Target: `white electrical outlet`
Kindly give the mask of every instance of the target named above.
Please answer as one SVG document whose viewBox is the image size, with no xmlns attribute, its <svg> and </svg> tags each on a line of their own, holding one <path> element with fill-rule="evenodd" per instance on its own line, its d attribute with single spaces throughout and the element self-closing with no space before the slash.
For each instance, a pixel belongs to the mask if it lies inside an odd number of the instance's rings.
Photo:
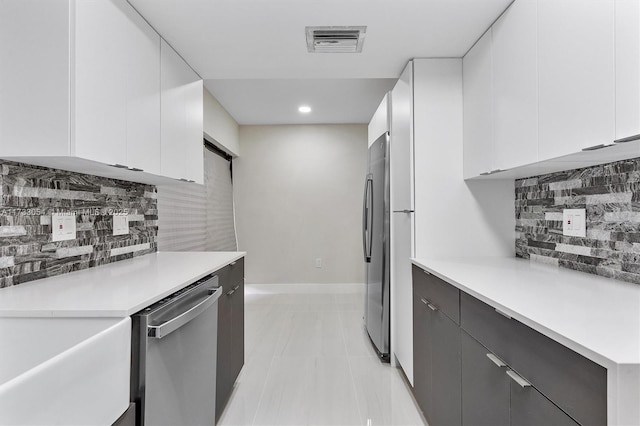
<svg viewBox="0 0 640 426">
<path fill-rule="evenodd" d="M 586 237 L 586 209 L 563 209 L 563 235 L 568 236 Z"/>
<path fill-rule="evenodd" d="M 316 258 L 315 263 L 316 268 L 321 268 L 322 266 L 322 259 L 320 258 Z"/>
<path fill-rule="evenodd" d="M 115 214 L 112 215 L 113 221 L 113 235 L 125 235 L 129 234 L 128 215 L 123 215 Z"/>
<path fill-rule="evenodd" d="M 52 236 L 52 242 L 71 240 L 76 239 L 76 218 L 75 214 L 63 213 L 53 213 L 51 218 Z"/>
</svg>

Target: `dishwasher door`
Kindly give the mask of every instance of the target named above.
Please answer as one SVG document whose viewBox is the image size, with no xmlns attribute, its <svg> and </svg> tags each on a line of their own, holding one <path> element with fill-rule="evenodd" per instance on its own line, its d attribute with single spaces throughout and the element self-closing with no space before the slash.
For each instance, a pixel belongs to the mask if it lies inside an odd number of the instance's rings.
<svg viewBox="0 0 640 426">
<path fill-rule="evenodd" d="M 138 328 L 140 334 L 137 375 L 138 377 L 136 401 L 139 405 L 138 425 L 161 426 L 198 426 L 215 424 L 215 408 L 218 300 L 223 288 L 215 288 L 217 277 L 212 277 L 182 292 L 172 300 L 171 296 L 160 303 L 159 307 L 151 307 L 137 315 L 139 319 Z"/>
</svg>

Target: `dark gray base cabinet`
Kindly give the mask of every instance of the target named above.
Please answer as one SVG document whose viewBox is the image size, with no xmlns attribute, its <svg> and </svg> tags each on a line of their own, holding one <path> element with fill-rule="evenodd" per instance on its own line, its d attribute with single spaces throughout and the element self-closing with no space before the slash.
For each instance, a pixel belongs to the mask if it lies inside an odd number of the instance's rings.
<svg viewBox="0 0 640 426">
<path fill-rule="evenodd" d="M 244 259 L 239 259 L 223 269 L 220 275 L 220 284 L 223 288 L 223 292 L 218 301 L 217 365 L 216 370 L 216 420 L 223 412 L 236 380 L 244 364 Z"/>
<path fill-rule="evenodd" d="M 462 421 L 463 425 L 487 426 L 506 426 L 510 424 L 510 390 L 511 380 L 505 373 L 505 369 L 499 367 L 487 357 L 489 351 L 464 331 L 461 333 L 462 353 Z"/>
<path fill-rule="evenodd" d="M 414 287 L 413 319 L 414 347 L 414 394 L 430 426 L 461 426 L 460 347 L 460 327 L 452 317 L 457 318 L 457 288 L 453 293 L 445 289 L 444 293 L 438 292 L 441 288 L 436 278 L 418 269 L 414 272 L 416 279 Z"/>
<path fill-rule="evenodd" d="M 558 426 L 579 426 L 576 422 L 546 398 L 532 386 L 522 387 L 509 377 L 506 373 L 509 368 L 505 365 L 501 366 L 492 361 L 489 356 L 499 359 L 480 343 L 463 331 L 461 335 L 462 341 L 462 408 L 463 424 L 478 426 L 539 426 L 543 425 Z"/>
<path fill-rule="evenodd" d="M 606 369 L 566 347 L 520 322 L 502 315 L 489 305 L 465 293 L 461 293 L 461 327 L 517 373 L 533 384 L 533 387 L 583 426 L 594 426 L 605 425 L 607 421 L 607 376 Z"/>
<path fill-rule="evenodd" d="M 414 395 L 430 426 L 597 426 L 606 425 L 607 413 L 606 369 L 523 324 L 500 313 L 495 309 L 433 275 L 414 266 L 413 271 Z"/>
</svg>

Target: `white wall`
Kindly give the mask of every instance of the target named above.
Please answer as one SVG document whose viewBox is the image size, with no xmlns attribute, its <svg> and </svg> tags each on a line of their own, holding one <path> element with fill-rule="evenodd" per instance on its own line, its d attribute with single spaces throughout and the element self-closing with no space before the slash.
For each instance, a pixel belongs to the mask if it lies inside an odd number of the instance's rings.
<svg viewBox="0 0 640 426">
<path fill-rule="evenodd" d="M 417 59 L 414 63 L 414 115 L 415 119 L 414 138 L 415 162 L 416 258 L 469 257 L 488 256 L 495 257 L 515 256 L 514 180 L 500 181 L 464 182 L 462 175 L 463 144 L 462 59 Z"/>
<path fill-rule="evenodd" d="M 204 88 L 203 94 L 204 106 L 204 133 L 207 140 L 235 157 L 240 155 L 239 140 L 239 127 L 237 123 L 233 118 L 215 98 Z"/>
<path fill-rule="evenodd" d="M 367 147 L 367 126 L 363 124 L 349 125 L 300 125 L 240 126 L 240 147 L 243 155 L 234 160 L 234 189 L 239 250 L 247 251 L 246 280 L 250 283 L 364 283 L 364 264 L 362 258 L 361 224 L 362 194 L 366 167 Z M 315 268 L 315 258 L 322 258 L 322 268 Z"/>
</svg>

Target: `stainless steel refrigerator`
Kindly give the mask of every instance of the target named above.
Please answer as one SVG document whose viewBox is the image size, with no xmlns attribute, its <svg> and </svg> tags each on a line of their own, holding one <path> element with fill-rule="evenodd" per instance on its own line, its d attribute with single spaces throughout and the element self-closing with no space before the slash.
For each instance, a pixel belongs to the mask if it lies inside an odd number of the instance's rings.
<svg viewBox="0 0 640 426">
<path fill-rule="evenodd" d="M 371 341 L 382 360 L 389 362 L 390 332 L 390 190 L 389 165 L 389 134 L 387 131 L 371 145 L 368 152 L 368 169 L 365 184 L 363 206 L 363 247 L 366 271 L 365 282 L 365 325 Z"/>
</svg>

